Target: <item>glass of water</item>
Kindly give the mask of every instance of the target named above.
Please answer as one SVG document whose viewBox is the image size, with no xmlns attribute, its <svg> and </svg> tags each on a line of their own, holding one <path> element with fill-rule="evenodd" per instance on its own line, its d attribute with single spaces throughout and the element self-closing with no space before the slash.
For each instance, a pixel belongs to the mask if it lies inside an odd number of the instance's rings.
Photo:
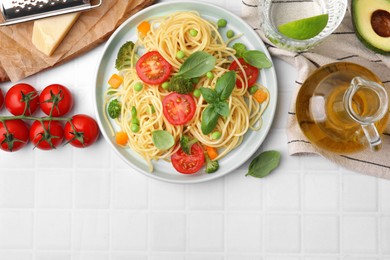
<svg viewBox="0 0 390 260">
<path fill-rule="evenodd" d="M 304 51 L 313 47 L 319 43 L 332 33 L 339 26 L 343 19 L 346 11 L 348 0 L 307 0 L 303 1 L 289 0 L 261 0 L 259 6 L 260 17 L 262 18 L 261 27 L 266 37 L 277 46 L 286 49 L 293 51 Z M 301 19 L 319 15 L 328 13 L 328 21 L 326 27 L 317 35 L 311 38 L 303 40 L 292 39 L 284 35 L 278 31 L 278 26 L 282 24 Z"/>
</svg>

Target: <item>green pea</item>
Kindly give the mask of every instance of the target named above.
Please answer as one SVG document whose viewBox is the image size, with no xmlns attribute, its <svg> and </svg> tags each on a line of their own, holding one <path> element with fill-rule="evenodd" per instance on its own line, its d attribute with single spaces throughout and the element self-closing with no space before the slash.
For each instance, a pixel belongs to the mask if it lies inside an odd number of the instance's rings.
<svg viewBox="0 0 390 260">
<path fill-rule="evenodd" d="M 131 131 L 135 133 L 136 133 L 140 130 L 140 126 L 136 124 L 131 124 Z"/>
<path fill-rule="evenodd" d="M 196 89 L 193 91 L 193 95 L 198 98 L 201 96 L 201 92 L 200 89 Z"/>
<path fill-rule="evenodd" d="M 258 89 L 258 87 L 257 86 L 253 86 L 249 88 L 249 92 L 252 96 Z"/>
<path fill-rule="evenodd" d="M 169 88 L 169 82 L 165 81 L 167 82 L 162 83 L 161 87 L 166 90 Z"/>
<path fill-rule="evenodd" d="M 139 125 L 140 123 L 138 118 L 135 117 L 131 119 L 131 123 L 134 124 Z"/>
<path fill-rule="evenodd" d="M 233 30 L 229 30 L 226 32 L 226 36 L 229 38 L 235 37 L 234 36 L 235 34 Z"/>
<path fill-rule="evenodd" d="M 131 111 L 132 118 L 138 117 L 137 116 L 137 111 L 135 107 L 136 106 L 132 106 Z"/>
<path fill-rule="evenodd" d="M 217 22 L 218 27 L 226 27 L 227 24 L 227 20 L 221 18 L 221 20 L 220 18 Z"/>
<path fill-rule="evenodd" d="M 214 78 L 214 74 L 210 71 L 206 73 L 206 77 L 210 79 L 213 79 Z"/>
<path fill-rule="evenodd" d="M 185 56 L 185 55 L 184 51 L 181 50 L 176 53 L 176 57 L 179 59 L 183 59 Z"/>
<path fill-rule="evenodd" d="M 216 131 L 211 134 L 211 138 L 215 140 L 219 139 L 221 137 L 222 133 L 218 131 Z"/>
<path fill-rule="evenodd" d="M 190 35 L 194 37 L 197 36 L 198 32 L 197 30 L 193 29 L 190 30 Z"/>
<path fill-rule="evenodd" d="M 134 86 L 134 90 L 137 91 L 141 91 L 143 87 L 143 84 L 139 82 L 137 82 Z"/>
<path fill-rule="evenodd" d="M 155 113 L 155 109 L 153 105 L 150 105 L 149 107 L 149 111 L 152 115 L 153 114 Z"/>
</svg>

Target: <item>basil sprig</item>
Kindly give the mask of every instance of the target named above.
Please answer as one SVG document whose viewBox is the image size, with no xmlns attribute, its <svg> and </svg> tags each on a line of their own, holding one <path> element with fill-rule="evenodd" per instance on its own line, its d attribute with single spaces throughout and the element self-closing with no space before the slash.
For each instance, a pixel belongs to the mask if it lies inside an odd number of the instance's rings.
<svg viewBox="0 0 390 260">
<path fill-rule="evenodd" d="M 173 91 L 182 94 L 192 93 L 195 87 L 191 79 L 197 78 L 203 75 L 212 70 L 215 66 L 216 62 L 216 58 L 206 52 L 201 51 L 197 51 L 192 54 L 184 61 L 176 75 L 172 77 L 169 83 L 169 88 L 168 86 L 169 91 Z"/>
<path fill-rule="evenodd" d="M 268 151 L 266 151 L 260 154 L 253 159 L 250 164 L 248 169 L 248 173 L 245 176 L 249 175 L 258 178 L 262 178 L 268 175 L 279 165 L 280 159 L 281 157 L 280 152 L 272 150 Z"/>
<path fill-rule="evenodd" d="M 260 51 L 256 50 L 247 50 L 246 46 L 242 43 L 236 43 L 233 45 L 233 49 L 237 52 L 235 54 L 237 58 L 242 58 L 249 64 L 259 69 L 272 67 L 272 63 L 264 53 Z"/>
<path fill-rule="evenodd" d="M 219 78 L 216 83 L 215 89 L 201 87 L 200 90 L 204 99 L 205 99 L 208 104 L 204 110 L 202 114 L 201 127 L 202 133 L 206 135 L 212 132 L 216 126 L 219 118 L 221 116 L 227 117 L 229 114 L 229 107 L 226 101 L 231 94 L 235 86 L 236 79 L 236 75 L 235 71 L 228 71 Z"/>
<path fill-rule="evenodd" d="M 215 66 L 216 62 L 216 58 L 210 54 L 207 53 L 203 51 L 197 51 L 192 54 L 184 61 L 176 75 L 179 76 L 190 79 L 202 76 L 213 69 Z"/>
<path fill-rule="evenodd" d="M 164 130 L 157 130 L 152 132 L 152 140 L 155 146 L 160 150 L 167 150 L 174 146 L 174 139 L 172 135 L 168 132 Z"/>
<path fill-rule="evenodd" d="M 260 69 L 265 68 L 270 68 L 272 65 L 272 63 L 265 54 L 265 53 L 262 52 L 257 50 L 250 50 L 245 52 L 244 52 L 242 56 L 245 61 L 249 64 L 255 67 Z"/>
</svg>

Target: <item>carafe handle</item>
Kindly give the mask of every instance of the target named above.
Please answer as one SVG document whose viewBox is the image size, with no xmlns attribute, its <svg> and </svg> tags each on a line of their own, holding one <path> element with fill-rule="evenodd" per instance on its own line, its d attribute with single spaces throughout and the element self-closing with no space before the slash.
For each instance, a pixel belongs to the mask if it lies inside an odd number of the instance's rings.
<svg viewBox="0 0 390 260">
<path fill-rule="evenodd" d="M 376 122 L 380 120 L 385 116 L 388 111 L 388 96 L 386 91 L 384 87 L 377 83 L 372 81 L 366 80 L 360 77 L 354 77 L 351 81 L 351 85 L 347 90 L 344 95 L 344 105 L 345 109 L 351 118 L 357 122 L 361 125 L 366 138 L 370 146 L 371 150 L 376 151 L 380 150 L 382 143 L 380 136 L 375 125 Z M 353 107 L 353 96 L 362 88 L 368 88 L 376 93 L 379 101 L 379 105 L 376 111 L 370 115 L 361 115 L 356 112 Z"/>
</svg>

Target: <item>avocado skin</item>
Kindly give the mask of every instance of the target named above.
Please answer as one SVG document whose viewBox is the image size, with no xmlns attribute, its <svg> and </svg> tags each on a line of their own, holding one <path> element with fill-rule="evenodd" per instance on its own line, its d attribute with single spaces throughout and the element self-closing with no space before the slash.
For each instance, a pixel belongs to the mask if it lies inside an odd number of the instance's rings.
<svg viewBox="0 0 390 260">
<path fill-rule="evenodd" d="M 372 50 L 377 53 L 385 55 L 390 55 L 390 51 L 387 51 L 379 48 L 375 46 L 368 42 L 368 40 L 361 34 L 359 29 L 357 25 L 357 20 L 360 19 L 364 19 L 357 15 L 357 11 L 358 7 L 355 5 L 359 4 L 360 0 L 352 0 L 351 5 L 351 10 L 353 26 L 357 37 L 366 47 Z M 365 1 L 380 2 L 382 1 L 372 0 L 363 0 Z M 367 21 L 370 25 L 371 27 L 371 21 L 369 18 Z"/>
</svg>

